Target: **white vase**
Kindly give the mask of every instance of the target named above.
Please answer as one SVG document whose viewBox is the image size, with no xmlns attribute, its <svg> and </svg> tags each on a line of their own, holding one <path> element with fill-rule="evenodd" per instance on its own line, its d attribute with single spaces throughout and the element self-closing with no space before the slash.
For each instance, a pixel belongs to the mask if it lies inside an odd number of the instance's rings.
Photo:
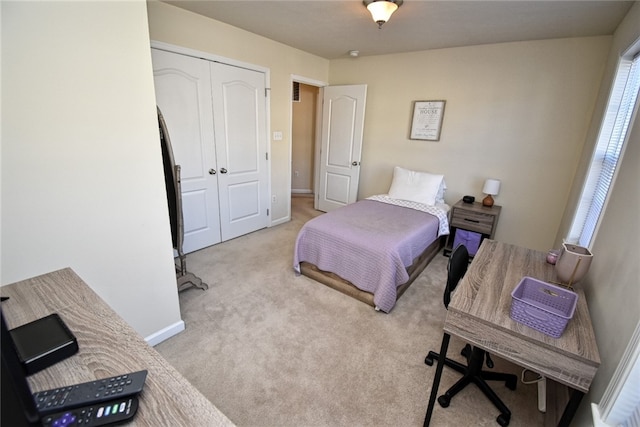
<svg viewBox="0 0 640 427">
<path fill-rule="evenodd" d="M 560 283 L 570 286 L 580 281 L 586 274 L 590 266 L 593 256 L 593 255 L 587 248 L 580 246 L 567 243 L 563 243 L 563 246 L 555 266 L 557 278 Z"/>
</svg>

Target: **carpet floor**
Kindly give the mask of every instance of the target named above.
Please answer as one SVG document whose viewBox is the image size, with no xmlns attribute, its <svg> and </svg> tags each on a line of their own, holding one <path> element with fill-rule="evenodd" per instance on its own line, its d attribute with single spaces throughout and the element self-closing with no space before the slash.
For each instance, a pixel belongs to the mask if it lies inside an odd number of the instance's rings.
<svg viewBox="0 0 640 427">
<path fill-rule="evenodd" d="M 189 254 L 187 260 L 189 269 L 210 285 L 208 291 L 192 288 L 180 293 L 181 314 L 186 326 L 186 330 L 156 346 L 157 350 L 218 408 L 238 426 L 422 426 L 435 369 L 424 364 L 426 352 L 439 349 L 445 312 L 442 301 L 448 258 L 439 254 L 398 301 L 390 314 L 378 313 L 371 307 L 303 276 L 296 276 L 292 269 L 294 241 L 298 231 L 307 220 L 321 213 L 313 209 L 313 198 L 293 197 L 291 222 L 262 230 Z M 435 407 L 431 426 L 497 426 L 496 417 L 500 414 L 475 386 L 469 386 L 453 399 L 448 408 Z M 509 390 L 501 383 L 493 383 L 492 387 L 513 413 L 510 426 L 543 426 L 543 414 L 537 410 L 537 386 L 519 383 L 516 391 Z M 495 371 L 512 372 L 520 376 L 521 368 L 494 357 Z M 459 378 L 458 374 L 445 367 L 440 388 L 441 393 Z M 464 361 L 458 352 L 465 344 L 452 338 L 449 349 L 449 357 Z"/>
</svg>

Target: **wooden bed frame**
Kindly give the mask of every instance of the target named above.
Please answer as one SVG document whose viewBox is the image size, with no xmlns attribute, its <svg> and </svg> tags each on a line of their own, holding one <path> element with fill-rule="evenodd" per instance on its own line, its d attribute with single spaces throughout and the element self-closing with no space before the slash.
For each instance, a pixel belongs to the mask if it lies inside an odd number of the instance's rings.
<svg viewBox="0 0 640 427">
<path fill-rule="evenodd" d="M 302 261 L 300 265 L 301 274 L 352 297 L 369 305 L 375 308 L 374 298 L 373 294 L 359 289 L 350 282 L 331 272 L 324 271 L 319 269 L 313 264 Z M 438 238 L 419 255 L 407 269 L 409 276 L 408 280 L 397 288 L 396 302 L 444 246 L 446 239 L 446 235 Z"/>
</svg>

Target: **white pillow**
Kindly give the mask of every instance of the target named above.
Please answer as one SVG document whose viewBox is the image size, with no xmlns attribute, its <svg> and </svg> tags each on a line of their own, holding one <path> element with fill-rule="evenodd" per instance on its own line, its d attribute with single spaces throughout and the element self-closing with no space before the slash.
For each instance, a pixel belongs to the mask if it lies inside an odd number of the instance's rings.
<svg viewBox="0 0 640 427">
<path fill-rule="evenodd" d="M 443 204 L 445 203 L 444 196 L 447 189 L 447 188 L 444 178 L 441 183 L 436 196 L 436 201 L 435 199 L 436 204 Z"/>
<path fill-rule="evenodd" d="M 434 205 L 442 187 L 442 197 L 443 199 L 445 186 L 443 187 L 444 176 L 423 172 L 412 171 L 396 166 L 394 169 L 393 180 L 389 192 L 389 196 L 396 199 L 407 200 L 422 203 L 428 205 Z"/>
</svg>

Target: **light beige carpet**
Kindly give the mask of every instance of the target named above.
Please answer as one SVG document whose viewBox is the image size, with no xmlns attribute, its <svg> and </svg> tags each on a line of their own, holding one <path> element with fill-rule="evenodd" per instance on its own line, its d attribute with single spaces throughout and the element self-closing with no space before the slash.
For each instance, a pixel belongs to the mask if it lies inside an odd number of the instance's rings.
<svg viewBox="0 0 640 427">
<path fill-rule="evenodd" d="M 442 300 L 448 258 L 438 255 L 401 298 L 389 315 L 377 312 L 371 307 L 303 276 L 296 277 L 292 268 L 294 240 L 302 224 L 319 212 L 313 210 L 311 197 L 293 197 L 292 222 L 262 230 L 188 255 L 188 268 L 211 286 L 206 292 L 193 288 L 180 293 L 181 313 L 186 325 L 185 331 L 158 345 L 157 350 L 238 426 L 422 426 L 435 369 L 423 363 L 428 350 L 439 350 L 445 313 Z M 497 411 L 475 386 L 469 386 L 452 400 L 450 407 L 445 409 L 436 404 L 431 426 L 496 426 Z M 493 383 L 493 388 L 512 410 L 512 427 L 542 425 L 543 415 L 537 409 L 537 386 L 519 383 L 516 391 L 510 391 L 501 383 Z M 445 367 L 440 389 L 441 393 L 460 377 Z M 452 338 L 448 356 L 463 360 L 458 354 L 464 343 Z M 521 369 L 495 358 L 496 370 L 520 373 Z"/>
</svg>

